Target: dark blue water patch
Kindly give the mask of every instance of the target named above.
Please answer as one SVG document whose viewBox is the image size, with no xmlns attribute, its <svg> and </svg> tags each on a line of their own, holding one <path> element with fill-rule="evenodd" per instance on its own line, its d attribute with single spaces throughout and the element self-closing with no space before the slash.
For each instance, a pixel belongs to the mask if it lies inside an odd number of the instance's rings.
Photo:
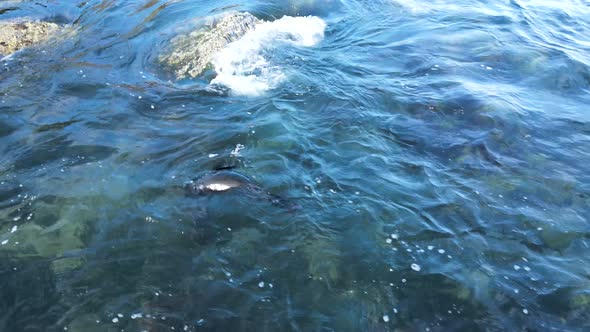
<svg viewBox="0 0 590 332">
<path fill-rule="evenodd" d="M 10 331 L 41 330 L 47 327 L 47 322 L 57 320 L 61 314 L 59 307 L 55 305 L 59 300 L 59 295 L 55 285 L 55 276 L 51 273 L 48 260 L 34 257 L 18 259 L 3 255 L 0 266 L 1 286 L 6 289 L 0 300 L 0 306 L 2 313 L 0 320 L 0 326 L 3 330 Z M 22 288 L 28 288 L 27 294 L 22 292 Z"/>
<path fill-rule="evenodd" d="M 104 146 L 95 146 L 73 145 L 65 136 L 59 136 L 50 138 L 42 136 L 38 138 L 44 142 L 44 143 L 29 151 L 22 151 L 21 156 L 15 163 L 15 167 L 21 169 L 32 168 L 52 160 L 57 161 L 64 158 L 75 161 L 69 165 L 76 165 L 82 163 L 92 162 L 104 159 L 116 152 L 115 148 Z"/>
<path fill-rule="evenodd" d="M 0 119 L 0 137 L 8 136 L 18 129 L 18 124 L 14 123 L 10 123 L 13 122 L 8 118 L 6 119 Z"/>
</svg>

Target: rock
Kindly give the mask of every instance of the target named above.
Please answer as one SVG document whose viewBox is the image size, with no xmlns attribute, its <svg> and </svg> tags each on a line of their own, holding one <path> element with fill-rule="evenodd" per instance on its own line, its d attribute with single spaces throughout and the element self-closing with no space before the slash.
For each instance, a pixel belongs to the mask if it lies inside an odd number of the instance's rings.
<svg viewBox="0 0 590 332">
<path fill-rule="evenodd" d="M 173 70 L 178 79 L 189 77 L 194 78 L 200 75 L 207 67 L 216 53 L 230 43 L 239 39 L 258 24 L 262 22 L 251 14 L 246 12 L 236 12 L 224 16 L 211 25 L 188 34 L 175 37 L 171 42 L 171 52 L 160 56 L 160 62 Z"/>
<path fill-rule="evenodd" d="M 4 22 L 0 22 L 0 55 L 9 55 L 23 48 L 39 43 L 48 39 L 60 29 L 58 25 L 53 23 L 40 21 L 24 21 L 18 22 L 12 21 Z"/>
</svg>

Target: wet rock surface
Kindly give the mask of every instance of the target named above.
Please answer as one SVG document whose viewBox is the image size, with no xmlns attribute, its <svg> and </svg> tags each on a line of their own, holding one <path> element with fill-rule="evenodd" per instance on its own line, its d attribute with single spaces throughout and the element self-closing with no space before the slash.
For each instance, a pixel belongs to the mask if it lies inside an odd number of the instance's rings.
<svg viewBox="0 0 590 332">
<path fill-rule="evenodd" d="M 171 43 L 170 51 L 160 56 L 160 62 L 165 66 L 171 69 L 179 80 L 186 77 L 194 78 L 200 75 L 207 67 L 216 53 L 228 44 L 239 39 L 250 30 L 252 30 L 257 24 L 263 22 L 249 13 L 237 13 L 239 12 L 226 15 L 207 27 L 174 38 Z"/>
<path fill-rule="evenodd" d="M 0 55 L 9 55 L 21 49 L 43 42 L 60 30 L 60 27 L 56 24 L 48 22 L 38 21 L 11 21 L 9 22 L 0 22 Z"/>
</svg>

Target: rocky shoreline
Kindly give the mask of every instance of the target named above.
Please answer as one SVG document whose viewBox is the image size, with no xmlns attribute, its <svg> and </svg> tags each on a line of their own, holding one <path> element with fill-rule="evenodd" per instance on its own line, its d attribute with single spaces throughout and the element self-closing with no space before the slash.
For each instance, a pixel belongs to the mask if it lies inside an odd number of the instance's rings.
<svg viewBox="0 0 590 332">
<path fill-rule="evenodd" d="M 227 14 L 213 18 L 207 24 L 187 33 L 176 36 L 170 42 L 168 46 L 160 55 L 158 59 L 159 63 L 174 75 L 176 79 L 195 78 L 203 74 L 210 66 L 215 54 L 229 44 L 241 38 L 248 32 L 264 21 L 247 12 L 232 12 Z M 64 31 L 64 27 L 51 22 L 26 18 L 21 18 L 13 20 L 0 20 L 0 58 L 9 56 L 25 48 L 40 45 Z"/>
<path fill-rule="evenodd" d="M 39 44 L 47 40 L 61 30 L 60 26 L 54 23 L 42 21 L 23 21 L 0 21 L 0 56 L 6 56 L 12 54 L 24 48 Z"/>
<path fill-rule="evenodd" d="M 169 51 L 160 56 L 159 61 L 166 67 L 170 68 L 179 80 L 187 77 L 194 78 L 202 74 L 208 67 L 214 55 L 228 44 L 241 38 L 258 24 L 263 22 L 251 14 L 246 12 L 235 12 L 224 16 L 212 24 L 183 35 L 178 36 L 172 39 Z"/>
</svg>

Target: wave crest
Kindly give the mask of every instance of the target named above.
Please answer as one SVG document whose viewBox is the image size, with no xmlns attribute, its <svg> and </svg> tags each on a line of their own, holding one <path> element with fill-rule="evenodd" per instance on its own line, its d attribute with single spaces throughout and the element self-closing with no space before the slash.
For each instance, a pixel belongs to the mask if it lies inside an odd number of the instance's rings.
<svg viewBox="0 0 590 332">
<path fill-rule="evenodd" d="M 220 84 L 230 88 L 233 94 L 252 96 L 256 96 L 276 86 L 285 79 L 285 75 L 279 66 L 270 63 L 262 52 L 282 45 L 290 45 L 302 47 L 311 47 L 323 40 L 326 24 L 321 18 L 312 16 L 302 17 L 293 17 L 285 16 L 275 21 L 258 24 L 255 29 L 248 32 L 240 39 L 229 44 L 215 55 L 212 62 L 217 74 L 216 78 L 212 80 L 211 84 Z"/>
</svg>

